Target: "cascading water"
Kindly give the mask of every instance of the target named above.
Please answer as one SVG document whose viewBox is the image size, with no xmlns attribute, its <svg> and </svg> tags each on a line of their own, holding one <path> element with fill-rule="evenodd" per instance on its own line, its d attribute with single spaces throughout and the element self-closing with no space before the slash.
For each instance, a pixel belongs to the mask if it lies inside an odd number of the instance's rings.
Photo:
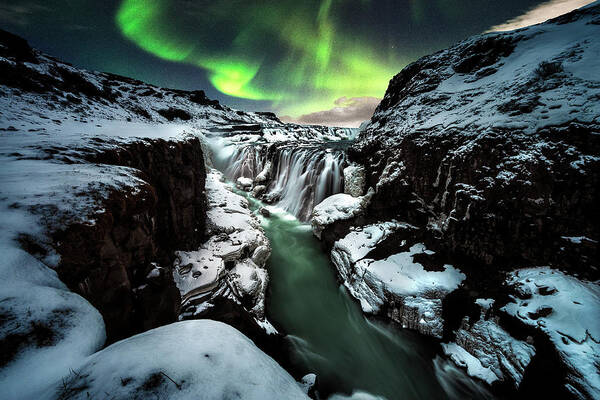
<svg viewBox="0 0 600 400">
<path fill-rule="evenodd" d="M 344 140 L 337 142 L 324 142 L 317 145 L 310 145 L 306 144 L 298 145 L 280 144 L 269 147 L 262 145 L 229 146 L 234 148 L 226 148 L 220 152 L 219 162 L 227 177 L 235 182 L 240 178 L 250 178 L 253 182 L 255 191 L 255 195 L 259 195 L 265 202 L 273 204 L 292 214 L 302 221 L 307 221 L 310 217 L 313 208 L 327 197 L 342 191 L 344 187 L 343 176 L 343 170 L 347 162 L 344 150 L 349 142 Z"/>
</svg>

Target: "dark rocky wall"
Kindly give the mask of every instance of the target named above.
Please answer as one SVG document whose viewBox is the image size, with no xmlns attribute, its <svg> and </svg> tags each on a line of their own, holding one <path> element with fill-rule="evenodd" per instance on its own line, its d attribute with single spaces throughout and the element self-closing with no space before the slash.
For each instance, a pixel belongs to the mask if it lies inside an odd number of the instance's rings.
<svg viewBox="0 0 600 400">
<path fill-rule="evenodd" d="M 160 140 L 136 142 L 112 150 L 89 154 L 88 160 L 94 162 L 138 168 L 140 177 L 149 183 L 136 193 L 113 192 L 103 204 L 104 212 L 95 215 L 95 225 L 75 224 L 54 235 L 61 261 L 58 270 L 59 276 L 70 288 L 90 301 L 101 313 L 105 320 L 109 342 L 114 341 L 157 326 L 176 321 L 179 312 L 180 296 L 171 276 L 171 267 L 174 250 L 192 250 L 199 246 L 204 236 L 205 210 L 204 188 L 206 175 L 200 141 L 196 138 L 182 142 L 173 142 Z M 158 275 L 147 277 L 156 266 L 160 266 Z"/>
<path fill-rule="evenodd" d="M 575 236 L 598 238 L 599 211 L 596 206 L 600 184 L 600 162 L 590 163 L 584 171 L 570 167 L 580 155 L 567 150 L 574 147 L 600 155 L 600 142 L 597 138 L 598 127 L 574 122 L 566 126 L 549 128 L 526 140 L 512 132 L 491 132 L 476 139 L 466 139 L 457 132 L 447 132 L 441 136 L 430 136 L 417 132 L 402 137 L 393 148 L 382 149 L 375 144 L 357 146 L 349 153 L 352 159 L 367 166 L 369 186 L 379 185 L 367 212 L 370 218 L 387 220 L 396 218 L 427 229 L 448 252 L 482 266 L 491 266 L 509 269 L 534 265 L 551 265 L 576 272 L 592 279 L 598 279 L 597 259 L 597 244 L 591 242 L 576 246 L 562 237 Z M 516 177 L 507 182 L 497 176 L 508 169 L 502 164 L 507 158 L 534 145 L 541 140 L 550 145 L 543 159 L 530 159 L 507 170 Z M 394 168 L 401 171 L 386 182 L 380 183 L 384 168 L 394 162 L 403 166 Z M 469 151 L 457 151 L 468 141 Z"/>
</svg>

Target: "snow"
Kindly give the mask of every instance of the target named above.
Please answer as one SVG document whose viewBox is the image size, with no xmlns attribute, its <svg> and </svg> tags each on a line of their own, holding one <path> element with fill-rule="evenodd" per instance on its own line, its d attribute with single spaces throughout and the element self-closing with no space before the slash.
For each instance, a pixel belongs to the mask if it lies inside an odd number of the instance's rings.
<svg viewBox="0 0 600 400">
<path fill-rule="evenodd" d="M 363 227 L 355 228 L 344 237 L 335 243 L 332 252 L 332 257 L 335 251 L 336 256 L 342 257 L 346 263 L 353 264 L 366 256 L 369 252 L 375 248 L 377 244 L 389 236 L 393 232 L 401 228 L 405 228 L 409 229 L 414 228 L 411 225 L 394 221 L 387 222 L 369 225 Z"/>
<path fill-rule="evenodd" d="M 414 295 L 428 291 L 443 291 L 450 292 L 457 288 L 462 281 L 466 276 L 457 269 L 450 265 L 444 265 L 444 271 L 426 271 L 420 263 L 413 262 L 412 258 L 417 254 L 426 252 L 427 251 L 424 245 L 419 243 L 414 245 L 406 252 L 397 253 L 385 259 L 371 262 L 368 260 L 360 260 L 356 266 L 359 270 L 368 269 L 368 274 L 377 280 L 383 282 L 389 291 L 402 295 Z"/>
<path fill-rule="evenodd" d="M 148 331 L 116 343 L 89 357 L 66 378 L 67 388 L 83 388 L 74 391 L 72 399 L 104 398 L 107 394 L 113 399 L 150 398 L 188 399 L 199 398 L 207 399 L 236 398 L 248 400 L 279 399 L 307 399 L 299 384 L 273 360 L 256 347 L 249 339 L 233 328 L 225 324 L 209 320 L 195 320 L 175 323 Z"/>
<path fill-rule="evenodd" d="M 566 240 L 572 243 L 576 244 L 580 244 L 583 242 L 597 243 L 598 242 L 585 236 L 574 236 L 570 237 L 566 236 L 561 236 L 561 238 Z"/>
<path fill-rule="evenodd" d="M 230 296 L 233 301 L 241 304 L 243 299 L 252 298 L 254 303 L 248 311 L 253 315 L 257 323 L 269 332 L 275 331 L 271 324 L 266 321 L 264 314 L 264 303 L 269 277 L 264 265 L 271 253 L 270 246 L 258 219 L 249 208 L 248 200 L 237 194 L 224 182 L 223 174 L 212 169 L 207 172 L 206 184 L 207 206 L 207 228 L 208 240 L 196 251 L 177 251 L 173 274 L 176 285 L 180 291 L 184 308 L 189 302 L 195 308 L 194 315 L 206 309 L 202 302 L 210 304 L 214 296 Z M 183 315 L 190 314 L 184 310 Z M 229 262 L 231 267 L 225 268 Z M 223 288 L 230 289 L 223 292 Z"/>
<path fill-rule="evenodd" d="M 330 400 L 385 400 L 385 398 L 380 396 L 373 395 L 367 392 L 361 391 L 355 391 L 350 395 L 334 394 L 327 399 Z"/>
<path fill-rule="evenodd" d="M 253 179 L 244 177 L 240 177 L 237 179 L 237 183 L 239 187 L 246 189 L 251 187 L 253 183 Z"/>
<path fill-rule="evenodd" d="M 441 337 L 443 326 L 441 315 L 442 308 L 441 303 L 446 294 L 456 289 L 465 278 L 464 274 L 451 265 L 444 265 L 442 271 L 426 271 L 422 264 L 414 261 L 414 256 L 418 254 L 434 254 L 421 243 L 414 244 L 406 251 L 400 252 L 379 260 L 367 258 L 368 254 L 393 233 L 400 229 L 410 231 L 416 228 L 408 224 L 393 221 L 369 225 L 350 232 L 343 238 L 335 242 L 331 252 L 331 258 L 344 284 L 352 296 L 358 300 L 365 313 L 378 313 L 385 303 L 388 307 L 388 315 L 404 327 L 437 337 Z"/>
<path fill-rule="evenodd" d="M 461 367 L 465 367 L 469 376 L 478 378 L 490 384 L 498 380 L 497 375 L 492 371 L 490 367 L 484 367 L 479 359 L 470 354 L 466 350 L 455 343 L 443 343 L 442 346 L 446 355 L 448 355 L 455 364 Z"/>
<path fill-rule="evenodd" d="M 477 299 L 476 299 L 475 303 L 480 306 L 482 310 L 484 313 L 488 311 L 491 308 L 495 301 L 496 300 L 488 298 L 484 299 L 481 298 Z"/>
<path fill-rule="evenodd" d="M 562 360 L 571 372 L 568 377 L 569 383 L 567 388 L 575 394 L 581 397 L 595 398 L 600 397 L 600 333 L 600 319 L 597 314 L 600 309 L 600 282 L 587 282 L 546 267 L 539 267 L 516 271 L 510 274 L 506 282 L 520 294 L 512 297 L 513 302 L 507 304 L 503 310 L 528 325 L 535 327 L 545 333 L 557 349 Z"/>
<path fill-rule="evenodd" d="M 470 378 L 467 373 L 464 372 L 462 368 L 457 367 L 455 363 L 440 356 L 436 356 L 433 362 L 434 369 L 437 380 L 447 394 L 449 399 L 464 399 L 468 398 L 477 399 L 494 399 L 494 396 L 487 390 L 485 386 L 478 381 Z M 476 361 L 470 359 L 474 366 L 477 366 Z M 462 361 L 461 363 L 466 366 L 466 362 Z"/>
<path fill-rule="evenodd" d="M 317 377 L 316 374 L 312 373 L 304 376 L 299 383 L 304 393 L 308 394 L 315 386 Z"/>
<path fill-rule="evenodd" d="M 58 278 L 55 272 L 27 253 L 9 242 L 1 242 L 0 247 L 2 258 L 0 265 L 0 312 L 3 322 L 0 327 L 0 341 L 17 339 L 2 350 L 8 361 L 0 370 L 0 392 L 5 399 L 34 398 L 42 399 L 48 398 L 49 390 L 63 375 L 70 368 L 85 357 L 100 349 L 105 341 L 104 323 L 101 315 L 84 299 L 68 290 Z M 17 350 L 13 359 L 5 352 L 13 349 Z"/>
<path fill-rule="evenodd" d="M 311 222 L 315 235 L 319 238 L 322 231 L 329 225 L 337 221 L 348 220 L 362 213 L 368 205 L 373 193 L 371 189 L 366 195 L 359 197 L 354 197 L 349 194 L 339 193 L 328 197 L 314 207 Z"/>
<path fill-rule="evenodd" d="M 456 332 L 456 338 L 454 342 L 441 344 L 445 352 L 459 367 L 467 367 L 467 373 L 471 376 L 481 379 L 490 384 L 498 380 L 502 381 L 507 380 L 518 387 L 523 377 L 524 371 L 535 354 L 535 348 L 528 343 L 514 339 L 509 333 L 499 326 L 498 321 L 494 318 L 486 319 L 485 315 L 492 303 L 491 299 L 479 299 L 475 302 L 481 306 L 481 314 L 479 319 L 471 324 L 468 316 L 464 318 L 460 327 Z"/>
</svg>

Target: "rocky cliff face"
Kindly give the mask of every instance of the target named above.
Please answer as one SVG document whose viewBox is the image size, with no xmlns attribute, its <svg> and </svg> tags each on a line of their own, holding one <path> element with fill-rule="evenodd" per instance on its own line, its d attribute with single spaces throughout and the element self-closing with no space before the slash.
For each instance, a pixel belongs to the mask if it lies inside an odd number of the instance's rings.
<svg viewBox="0 0 600 400">
<path fill-rule="evenodd" d="M 505 315 L 500 309 L 515 295 L 506 285 L 506 272 L 529 266 L 547 265 L 593 282 L 600 277 L 598 266 L 599 214 L 597 206 L 600 183 L 600 81 L 597 71 L 600 30 L 600 6 L 595 4 L 546 23 L 512 32 L 489 34 L 473 38 L 411 64 L 391 80 L 385 97 L 349 152 L 349 160 L 365 167 L 367 187 L 374 191 L 366 208 L 318 228 L 346 285 L 368 311 L 415 322 L 413 327 L 427 334 L 432 314 L 443 324 L 443 340 L 461 342 L 477 360 L 498 356 L 513 360 L 510 367 L 496 367 L 484 360 L 485 365 L 496 370 L 494 377 L 519 384 L 522 374 L 530 389 L 534 369 L 546 362 L 557 370 L 571 369 L 569 380 L 557 378 L 547 389 L 568 396 L 588 398 L 599 395 L 580 367 L 597 359 L 598 349 L 588 353 L 579 341 L 569 341 L 574 347 L 580 345 L 579 361 L 557 362 L 556 349 L 547 351 L 548 335 L 537 336 L 534 345 L 538 350 L 527 371 L 530 357 L 508 356 L 474 340 L 486 325 L 475 325 L 479 317 L 478 297 L 495 298 L 492 313 Z M 467 276 L 458 289 L 442 297 L 440 313 L 433 308 L 408 313 L 397 307 L 399 293 L 422 282 L 425 276 L 445 269 L 448 263 Z M 382 223 L 410 223 L 412 233 L 393 234 L 356 259 L 341 258 L 337 255 L 350 236 Z M 523 340 L 533 332 L 518 322 L 511 324 L 501 317 L 511 334 Z M 421 242 L 432 254 L 413 254 L 410 260 L 401 261 L 402 255 Z M 419 278 L 405 268 L 419 264 L 426 273 Z M 415 303 L 415 297 L 402 295 L 399 303 Z M 597 316 L 586 323 L 590 333 L 598 322 Z M 547 316 L 543 312 L 534 317 L 542 327 Z M 422 306 L 429 296 L 416 295 Z M 393 281 L 385 275 L 398 269 Z M 349 253 L 362 250 L 357 243 Z M 395 307 L 401 315 L 386 312 Z M 558 350 L 564 361 L 570 357 Z M 579 301 L 574 291 L 572 301 Z"/>
<path fill-rule="evenodd" d="M 598 209 L 592 205 L 598 200 L 600 150 L 598 117 L 600 113 L 598 77 L 594 72 L 600 11 L 595 6 L 530 29 L 477 37 L 413 63 L 392 79 L 385 97 L 350 153 L 351 157 L 367 166 L 369 184 L 377 188 L 370 214 L 418 222 L 441 239 L 454 254 L 466 257 L 482 265 L 534 265 L 550 263 L 597 279 Z M 586 237 L 576 245 L 568 237 Z"/>
<path fill-rule="evenodd" d="M 34 253 L 41 245 L 59 254 L 61 263 L 53 266 L 70 288 L 90 301 L 104 316 L 109 342 L 176 320 L 180 314 L 181 294 L 173 279 L 173 264 L 177 259 L 176 252 L 194 252 L 210 241 L 222 243 L 217 236 L 232 234 L 240 226 L 227 226 L 223 232 L 213 229 L 206 233 L 205 161 L 209 158 L 203 142 L 205 137 L 265 143 L 288 140 L 337 139 L 346 132 L 329 128 L 283 124 L 273 113 L 255 113 L 233 110 L 207 98 L 202 91 L 191 92 L 161 88 L 122 76 L 79 69 L 31 48 L 24 40 L 0 29 L 0 126 L 7 164 L 31 161 L 33 170 L 50 171 L 49 164 L 81 182 L 83 188 L 65 187 L 61 196 L 53 197 L 52 187 L 31 205 L 52 238 L 20 232 L 21 242 Z M 212 303 L 220 304 L 201 316 L 228 321 L 247 321 L 237 327 L 264 330 L 252 318 L 264 321 L 262 306 L 268 278 L 264 269 L 254 266 L 263 277 L 261 287 L 245 287 L 234 279 L 232 287 L 238 289 L 238 296 L 222 290 L 212 296 Z M 251 258 L 242 252 L 225 257 L 231 262 Z M 269 251 L 263 251 L 255 257 L 262 268 Z M 242 297 L 247 302 L 256 302 L 248 310 L 239 304 Z M 228 205 L 220 202 L 213 207 L 224 210 Z M 23 193 L 25 188 L 18 188 L 15 197 Z M 222 278 L 223 289 L 229 287 Z"/>
<path fill-rule="evenodd" d="M 191 250 L 199 246 L 204 236 L 204 223 L 206 216 L 204 190 L 206 174 L 200 142 L 197 138 L 184 141 L 168 141 L 160 140 L 129 143 L 100 153 L 83 151 L 83 156 L 91 162 L 109 165 L 118 165 L 132 168 L 147 183 L 134 192 L 114 191 L 101 205 L 103 211 L 94 216 L 95 224 L 73 224 L 53 235 L 61 260 L 57 270 L 61 279 L 72 289 L 90 301 L 104 316 L 109 342 L 135 333 L 176 321 L 179 311 L 180 297 L 170 273 L 175 250 Z"/>
</svg>

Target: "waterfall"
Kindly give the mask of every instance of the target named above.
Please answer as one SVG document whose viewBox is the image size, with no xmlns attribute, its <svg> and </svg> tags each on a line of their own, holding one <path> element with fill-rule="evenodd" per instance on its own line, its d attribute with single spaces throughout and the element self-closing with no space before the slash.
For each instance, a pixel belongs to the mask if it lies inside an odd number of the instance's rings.
<svg viewBox="0 0 600 400">
<path fill-rule="evenodd" d="M 217 165 L 233 182 L 242 177 L 252 179 L 255 196 L 292 214 L 302 221 L 308 221 L 314 207 L 328 196 L 344 191 L 343 170 L 346 163 L 345 148 L 349 142 L 324 142 L 317 145 L 301 144 L 277 144 L 269 146 L 264 144 L 232 145 L 221 151 Z"/>
</svg>

